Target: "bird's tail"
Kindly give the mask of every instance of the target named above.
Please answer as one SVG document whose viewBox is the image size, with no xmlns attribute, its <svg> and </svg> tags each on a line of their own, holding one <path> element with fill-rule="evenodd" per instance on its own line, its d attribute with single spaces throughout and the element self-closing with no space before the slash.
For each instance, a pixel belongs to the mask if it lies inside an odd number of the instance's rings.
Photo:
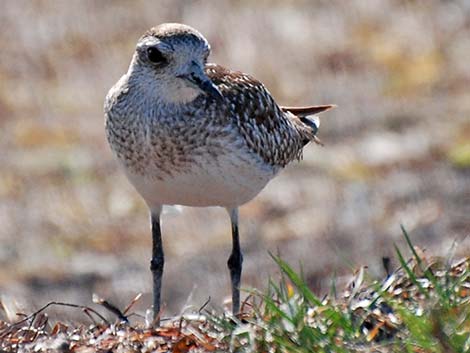
<svg viewBox="0 0 470 353">
<path fill-rule="evenodd" d="M 311 141 L 313 141 L 318 144 L 323 145 L 316 135 L 319 129 L 320 123 L 320 118 L 316 115 L 333 108 L 337 106 L 333 105 L 318 105 L 316 106 L 294 107 L 286 107 L 282 106 L 281 108 L 284 112 L 288 112 L 295 116 L 300 123 L 299 130 L 305 138 L 305 144 Z"/>
</svg>

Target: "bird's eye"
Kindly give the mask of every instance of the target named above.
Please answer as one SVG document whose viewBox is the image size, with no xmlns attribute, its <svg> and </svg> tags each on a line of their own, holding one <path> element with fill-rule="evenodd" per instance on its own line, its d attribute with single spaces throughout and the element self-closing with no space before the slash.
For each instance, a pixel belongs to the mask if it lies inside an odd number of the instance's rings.
<svg viewBox="0 0 470 353">
<path fill-rule="evenodd" d="M 150 62 L 157 64 L 161 64 L 166 62 L 166 58 L 163 55 L 157 48 L 153 47 L 149 47 L 147 50 L 147 55 Z"/>
</svg>

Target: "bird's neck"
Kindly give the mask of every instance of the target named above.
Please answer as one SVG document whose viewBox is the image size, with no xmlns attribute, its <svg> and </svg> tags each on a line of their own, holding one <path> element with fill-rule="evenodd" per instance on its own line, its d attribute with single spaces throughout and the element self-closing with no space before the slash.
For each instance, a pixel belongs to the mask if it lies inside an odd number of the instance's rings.
<svg viewBox="0 0 470 353">
<path fill-rule="evenodd" d="M 146 96 L 145 98 L 163 106 L 170 105 L 174 105 L 187 104 L 195 100 L 202 93 L 199 89 L 187 85 L 183 80 L 176 78 L 171 78 L 159 76 L 149 75 L 147 71 L 142 70 L 138 65 L 131 65 L 128 72 L 128 77 L 129 85 L 138 91 L 142 95 Z"/>
</svg>

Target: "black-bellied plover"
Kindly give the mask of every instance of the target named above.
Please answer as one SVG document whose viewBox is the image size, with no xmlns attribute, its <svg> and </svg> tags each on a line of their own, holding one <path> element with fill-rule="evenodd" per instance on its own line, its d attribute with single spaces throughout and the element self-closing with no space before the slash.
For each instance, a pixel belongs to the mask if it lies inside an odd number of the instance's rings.
<svg viewBox="0 0 470 353">
<path fill-rule="evenodd" d="M 160 216 L 163 205 L 182 205 L 199 207 L 220 206 L 227 210 L 231 218 L 233 247 L 228 261 L 232 290 L 232 312 L 239 313 L 240 297 L 239 290 L 242 266 L 242 255 L 239 242 L 238 223 L 238 207 L 253 199 L 277 173 L 292 161 L 301 159 L 303 147 L 310 141 L 318 142 L 316 135 L 320 120 L 314 115 L 333 107 L 329 105 L 302 107 L 279 107 L 264 85 L 249 75 L 229 70 L 215 64 L 206 63 L 211 49 L 206 39 L 196 29 L 180 24 L 162 24 L 147 31 L 139 40 L 128 71 L 110 90 L 105 101 L 106 134 L 111 148 L 130 181 L 146 202 L 150 210 L 153 241 L 151 267 L 153 278 L 153 309 L 155 318 L 159 317 L 161 285 L 164 261 L 160 225 Z"/>
</svg>

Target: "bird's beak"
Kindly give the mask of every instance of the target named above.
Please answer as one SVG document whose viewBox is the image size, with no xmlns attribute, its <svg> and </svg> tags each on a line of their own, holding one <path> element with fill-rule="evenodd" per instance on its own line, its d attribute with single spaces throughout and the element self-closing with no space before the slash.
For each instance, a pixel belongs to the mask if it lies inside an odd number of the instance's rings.
<svg viewBox="0 0 470 353">
<path fill-rule="evenodd" d="M 184 79 L 188 81 L 192 84 L 196 86 L 209 96 L 210 96 L 219 101 L 224 99 L 223 95 L 219 89 L 207 76 L 204 72 L 202 68 L 196 63 L 194 61 L 189 72 L 184 74 L 178 75 L 178 77 Z"/>
</svg>

